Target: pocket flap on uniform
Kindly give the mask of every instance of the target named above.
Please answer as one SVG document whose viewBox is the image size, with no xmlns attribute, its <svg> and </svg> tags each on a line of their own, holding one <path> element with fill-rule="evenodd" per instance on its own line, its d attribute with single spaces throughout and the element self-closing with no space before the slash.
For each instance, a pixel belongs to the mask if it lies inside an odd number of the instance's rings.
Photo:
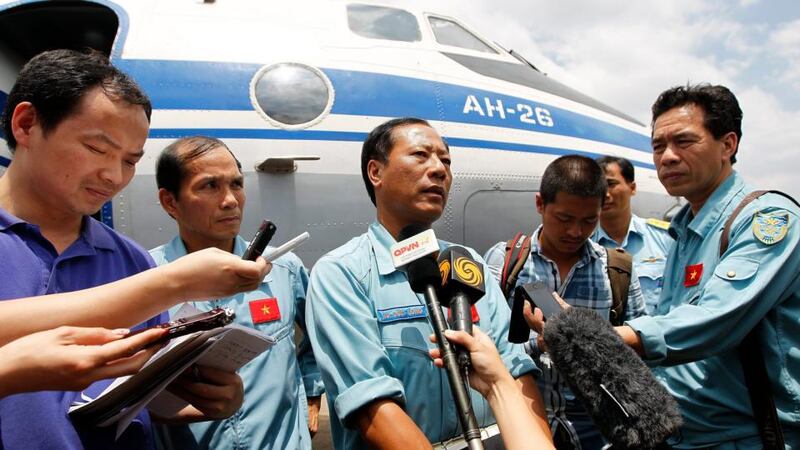
<svg viewBox="0 0 800 450">
<path fill-rule="evenodd" d="M 716 266 L 714 273 L 716 277 L 730 281 L 738 281 L 750 279 L 756 274 L 759 266 L 759 262 L 753 259 L 744 257 L 729 257 Z"/>
<path fill-rule="evenodd" d="M 655 260 L 646 260 L 634 265 L 634 269 L 638 277 L 646 277 L 655 280 L 662 278 L 664 274 L 665 266 L 665 260 L 662 258 Z"/>
</svg>

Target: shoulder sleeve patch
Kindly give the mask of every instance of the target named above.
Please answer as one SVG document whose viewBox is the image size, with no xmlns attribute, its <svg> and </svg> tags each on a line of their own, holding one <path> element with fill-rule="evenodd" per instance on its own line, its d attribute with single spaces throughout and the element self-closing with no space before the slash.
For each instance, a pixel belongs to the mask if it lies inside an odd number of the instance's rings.
<svg viewBox="0 0 800 450">
<path fill-rule="evenodd" d="M 788 212 L 766 213 L 758 212 L 754 214 L 752 222 L 752 229 L 755 237 L 764 244 L 771 245 L 778 243 L 786 236 L 790 225 Z"/>
<path fill-rule="evenodd" d="M 665 221 L 653 218 L 648 218 L 647 220 L 646 218 L 646 223 L 651 226 L 664 230 L 668 230 L 670 226 L 670 222 Z"/>
</svg>

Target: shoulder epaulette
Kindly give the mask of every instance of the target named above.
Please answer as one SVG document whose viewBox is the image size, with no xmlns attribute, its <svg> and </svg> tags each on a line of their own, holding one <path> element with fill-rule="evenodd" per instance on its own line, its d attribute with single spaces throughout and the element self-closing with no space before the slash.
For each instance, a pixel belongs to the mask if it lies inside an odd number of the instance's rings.
<svg viewBox="0 0 800 450">
<path fill-rule="evenodd" d="M 664 230 L 668 230 L 670 226 L 669 222 L 653 218 L 648 218 L 647 220 L 646 218 L 646 223 L 651 226 Z"/>
</svg>

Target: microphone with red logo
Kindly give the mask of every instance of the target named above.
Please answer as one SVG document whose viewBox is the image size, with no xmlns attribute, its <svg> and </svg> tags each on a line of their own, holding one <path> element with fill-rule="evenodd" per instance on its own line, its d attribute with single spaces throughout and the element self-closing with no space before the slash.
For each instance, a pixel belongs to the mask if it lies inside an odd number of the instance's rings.
<svg viewBox="0 0 800 450">
<path fill-rule="evenodd" d="M 439 296 L 443 305 L 450 308 L 451 313 L 450 324 L 452 329 L 465 331 L 472 336 L 472 305 L 484 296 L 485 292 L 484 275 L 481 265 L 474 260 L 466 248 L 455 245 L 450 247 L 440 254 L 438 261 L 442 284 L 439 290 Z M 462 368 L 467 367 L 471 364 L 469 351 L 461 346 L 456 346 L 457 358 L 459 364 Z"/>
<path fill-rule="evenodd" d="M 466 379 L 462 376 L 452 345 L 444 335 L 447 326 L 443 311 L 436 292 L 442 280 L 436 260 L 433 255 L 439 248 L 433 230 L 417 225 L 409 225 L 401 230 L 399 237 L 400 242 L 391 248 L 395 267 L 405 266 L 409 282 L 413 291 L 424 295 L 429 316 L 448 378 L 465 439 L 470 450 L 483 450 L 480 432 L 470 400 Z"/>
</svg>

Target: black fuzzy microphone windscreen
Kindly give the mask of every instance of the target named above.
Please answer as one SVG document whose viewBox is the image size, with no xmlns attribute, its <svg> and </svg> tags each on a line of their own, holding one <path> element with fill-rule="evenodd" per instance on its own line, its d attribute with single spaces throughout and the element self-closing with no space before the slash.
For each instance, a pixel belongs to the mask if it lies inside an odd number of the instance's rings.
<svg viewBox="0 0 800 450">
<path fill-rule="evenodd" d="M 556 367 L 574 393 L 581 401 L 599 430 L 615 449 L 648 449 L 663 448 L 665 440 L 681 426 L 682 419 L 676 402 L 654 376 L 637 354 L 625 344 L 609 322 L 591 310 L 573 307 L 548 319 L 544 329 L 544 339 L 549 353 Z"/>
</svg>

